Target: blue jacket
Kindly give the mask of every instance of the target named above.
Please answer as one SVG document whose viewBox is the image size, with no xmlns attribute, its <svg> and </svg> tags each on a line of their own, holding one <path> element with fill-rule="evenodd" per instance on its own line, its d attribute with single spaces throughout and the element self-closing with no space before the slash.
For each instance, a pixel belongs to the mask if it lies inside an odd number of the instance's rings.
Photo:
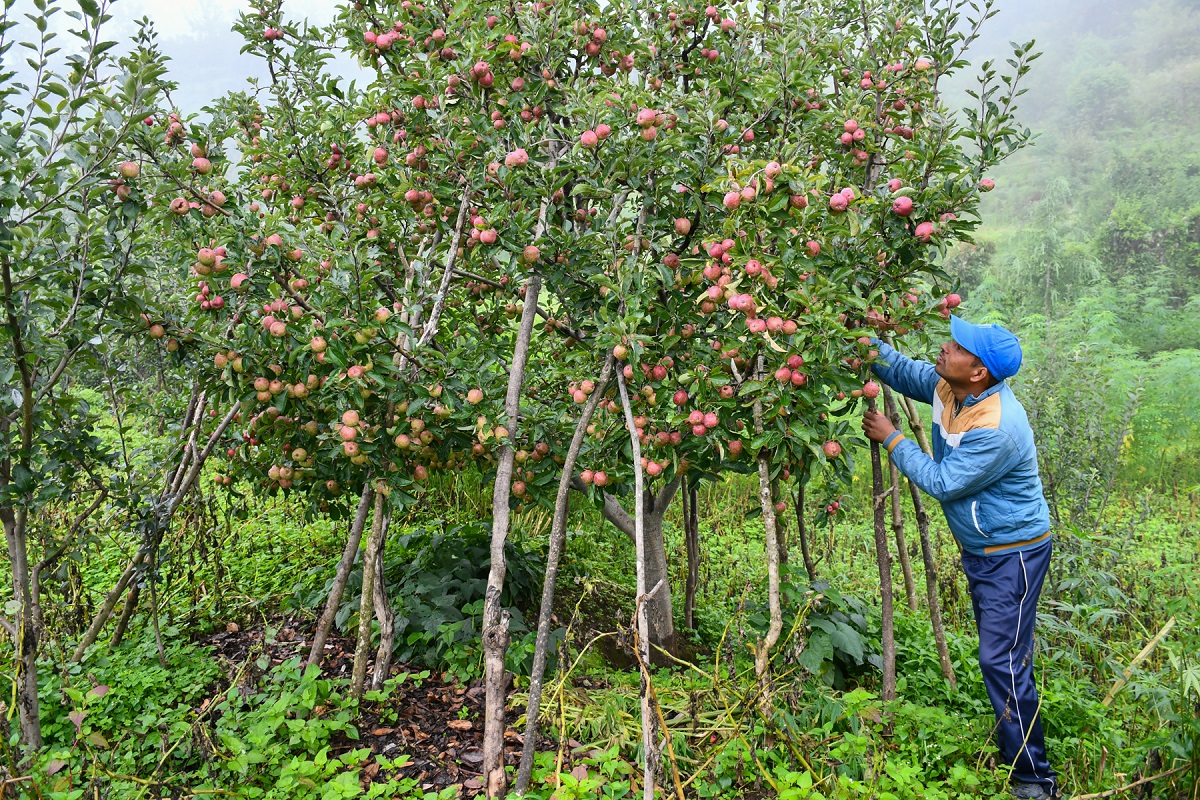
<svg viewBox="0 0 1200 800">
<path fill-rule="evenodd" d="M 1025 411 L 1004 381 L 977 396 L 968 396 L 958 412 L 951 387 L 937 375 L 933 364 L 908 358 L 881 341 L 877 343 L 882 363 L 873 364 L 872 370 L 886 384 L 902 394 L 933 406 L 932 459 L 915 443 L 896 431 L 884 443 L 894 464 L 923 491 L 940 502 L 950 529 L 968 553 L 979 556 L 1014 552 L 1043 544 L 1049 538 L 1050 518 L 1040 479 L 1033 434 Z"/>
</svg>

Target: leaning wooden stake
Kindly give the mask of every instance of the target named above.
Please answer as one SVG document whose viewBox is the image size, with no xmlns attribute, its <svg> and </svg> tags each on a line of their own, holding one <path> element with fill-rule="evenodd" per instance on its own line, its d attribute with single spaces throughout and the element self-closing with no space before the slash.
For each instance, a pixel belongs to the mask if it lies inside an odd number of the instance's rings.
<svg viewBox="0 0 1200 800">
<path fill-rule="evenodd" d="M 385 497 L 382 491 L 376 491 L 375 496 L 371 531 L 362 561 L 362 586 L 359 615 L 359 624 L 351 680 L 350 695 L 355 698 L 361 698 L 364 688 L 367 665 L 370 654 L 371 625 L 374 620 L 376 566 L 381 546 L 383 530 L 383 512 Z"/>
<path fill-rule="evenodd" d="M 928 515 L 925 510 L 920 492 L 913 481 L 907 481 L 911 498 L 914 506 L 921 543 L 922 555 L 926 576 L 927 602 L 942 673 L 952 690 L 956 689 L 957 681 L 948 649 L 938 590 L 936 562 L 929 533 Z"/>
<path fill-rule="evenodd" d="M 891 558 L 888 546 L 886 501 L 880 447 L 876 441 L 871 443 L 872 481 L 872 497 L 875 547 L 880 580 L 882 625 L 883 668 L 882 699 L 886 702 L 896 699 L 896 652 L 894 632 L 894 617 L 891 569 Z M 869 411 L 875 412 L 876 404 L 874 398 L 868 398 L 867 403 Z"/>
<path fill-rule="evenodd" d="M 913 481 L 907 480 L 908 488 L 918 528 L 925 574 L 927 604 L 942 673 L 952 690 L 956 690 L 957 682 L 948 648 L 941 610 L 937 579 L 937 568 L 929 531 L 928 517 L 920 492 Z M 906 412 L 910 412 L 908 419 L 910 426 L 923 449 L 928 448 L 928 441 L 921 442 L 924 438 L 917 411 L 908 398 L 904 398 Z M 885 386 L 885 401 L 890 417 L 895 407 L 894 394 Z"/>
<path fill-rule="evenodd" d="M 109 649 L 113 650 L 120 646 L 129 624 L 138 605 L 140 596 L 140 588 L 136 585 L 129 588 L 125 603 L 109 644 Z"/>
<path fill-rule="evenodd" d="M 759 483 L 759 498 L 764 526 L 768 584 L 769 626 L 766 635 L 756 643 L 754 648 L 756 677 L 760 685 L 760 704 L 765 714 L 769 711 L 771 700 L 769 668 L 771 650 L 777 642 L 782 630 L 782 620 L 780 590 L 779 553 L 776 520 L 770 475 L 770 456 L 765 446 L 757 455 L 757 467 Z M 763 414 L 761 402 L 756 401 L 754 408 L 755 433 L 761 434 L 763 430 Z M 761 376 L 762 368 L 760 359 L 759 372 Z"/>
<path fill-rule="evenodd" d="M 510 443 L 517 435 L 519 402 L 541 287 L 541 278 L 532 273 L 527 282 L 522 316 L 514 348 L 505 401 L 505 420 L 510 436 L 501 445 L 493 491 L 489 573 L 484 602 L 482 633 L 485 674 L 485 707 L 482 769 L 487 798 L 503 798 L 507 790 L 507 779 L 503 759 L 507 681 L 505 663 L 509 639 L 509 615 L 500 602 L 506 571 L 504 553 L 509 524 L 509 507 L 515 453 Z"/>
<path fill-rule="evenodd" d="M 645 518 L 644 502 L 635 502 L 636 599 L 636 626 L 638 638 L 639 657 L 643 663 L 650 663 L 649 642 L 649 624 L 644 602 L 647 596 L 646 575 Z M 655 722 L 645 674 L 643 672 L 640 690 L 641 706 L 642 740 L 644 755 L 643 800 L 654 800 L 658 770 L 661 759 L 655 736 Z M 617 381 L 625 416 L 626 426 L 630 437 L 634 477 L 634 498 L 643 497 L 643 476 L 640 443 L 623 374 L 618 370 Z"/>
<path fill-rule="evenodd" d="M 1131 790 L 1148 783 L 1152 782 L 1184 772 L 1192 768 L 1194 764 L 1189 762 L 1156 775 L 1145 777 L 1126 785 L 1112 789 L 1095 793 L 1073 796 L 1069 800 L 1101 800 L 1119 795 L 1126 794 Z"/>
<path fill-rule="evenodd" d="M 681 781 L 670 735 L 668 726 L 664 717 L 655 691 L 647 662 L 642 657 L 643 649 L 638 641 L 634 643 L 640 672 L 647 689 L 647 694 L 660 730 L 663 732 L 663 741 L 665 745 L 671 770 L 671 775 L 675 792 L 676 800 L 685 800 L 683 785 Z M 666 578 L 661 578 L 649 591 L 643 599 L 649 598 L 664 586 Z M 636 639 L 638 631 L 635 625 L 633 632 Z M 635 619 L 639 613 L 635 612 Z"/>
<path fill-rule="evenodd" d="M 323 657 L 324 646 L 332 627 L 355 559 L 359 551 L 360 541 L 374 496 L 369 474 L 364 485 L 355 517 L 350 528 L 347 542 L 336 572 L 334 581 L 315 632 L 306 665 L 320 664 Z"/>
<path fill-rule="evenodd" d="M 209 437 L 205 448 L 197 453 L 193 444 L 185 449 L 182 458 L 190 459 L 191 467 L 185 472 L 182 462 L 173 474 L 173 478 L 160 496 L 160 502 L 166 503 L 162 524 L 165 530 L 169 526 L 174 514 L 195 483 L 201 469 L 222 436 L 240 410 L 240 404 L 234 403 Z M 72 656 L 72 661 L 79 662 L 90 646 L 95 643 L 101 631 L 111 616 L 119 600 L 130 584 L 147 555 L 147 549 L 140 545 L 114 587 L 107 595 L 103 604 L 96 614 Z M 199 420 L 198 412 L 195 416 Z"/>
<path fill-rule="evenodd" d="M 1139 665 L 1146 660 L 1154 649 L 1171 630 L 1174 626 L 1176 621 L 1175 617 L 1171 617 L 1150 641 L 1133 659 L 1117 681 L 1113 685 L 1102 701 L 1102 705 L 1109 706 L 1119 692 L 1128 682 Z"/>
<path fill-rule="evenodd" d="M 778 558 L 781 566 L 789 563 L 789 545 L 786 519 L 777 512 L 775 516 L 777 541 L 778 545 Z M 772 498 L 773 504 L 778 505 L 781 497 L 786 490 L 782 488 L 780 479 L 776 479 L 772 484 Z"/>
<path fill-rule="evenodd" d="M 918 603 L 913 572 L 905 534 L 900 487 L 900 473 L 895 464 L 889 458 L 891 521 L 904 581 L 908 609 L 915 613 L 918 609 Z M 901 423 L 889 389 L 885 395 L 885 409 L 894 426 L 899 428 Z"/>
<path fill-rule="evenodd" d="M 558 568 L 565 542 L 569 508 L 571 481 L 587 429 L 611 379 L 615 359 L 610 354 L 606 359 L 592 394 L 584 405 L 563 465 L 559 483 L 547 557 L 533 662 L 531 671 L 522 757 L 513 791 L 519 796 L 527 791 L 531 777 L 536 744 L 540 707 Z"/>
<path fill-rule="evenodd" d="M 685 626 L 691 630 L 695 630 L 694 611 L 699 578 L 699 557 L 698 489 L 694 480 L 687 480 L 683 497 L 684 532 L 687 562 L 684 609 Z"/>
</svg>

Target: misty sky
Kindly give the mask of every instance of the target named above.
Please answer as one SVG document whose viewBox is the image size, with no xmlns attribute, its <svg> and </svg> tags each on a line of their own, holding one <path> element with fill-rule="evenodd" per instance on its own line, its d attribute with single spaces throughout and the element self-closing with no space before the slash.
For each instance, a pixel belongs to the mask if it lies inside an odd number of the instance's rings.
<svg viewBox="0 0 1200 800">
<path fill-rule="evenodd" d="M 244 43 L 242 37 L 230 30 L 239 12 L 249 10 L 249 4 L 243 0 L 119 0 L 113 7 L 113 19 L 119 35 L 126 37 L 136 29 L 135 21 L 145 16 L 152 20 L 159 35 L 160 47 L 171 58 L 170 75 L 180 86 L 175 102 L 186 112 L 192 112 L 228 91 L 245 88 L 247 77 L 267 78 L 264 62 L 259 58 L 238 52 Z M 285 18 L 293 20 L 307 18 L 314 24 L 327 24 L 332 18 L 336 4 L 330 0 L 285 0 Z"/>
<path fill-rule="evenodd" d="M 150 18 L 158 35 L 159 47 L 170 58 L 169 77 L 180 85 L 173 99 L 186 114 L 198 111 L 202 106 L 229 91 L 246 88 L 248 77 L 267 78 L 266 69 L 261 59 L 238 52 L 245 41 L 230 30 L 239 12 L 250 10 L 245 0 L 110 0 L 111 21 L 104 28 L 105 38 L 118 40 L 124 48 L 136 31 L 141 18 Z M 332 19 L 336 4 L 333 0 L 285 0 L 285 17 L 290 20 L 308 19 L 315 24 L 326 24 Z M 53 44 L 72 50 L 75 40 L 65 34 L 66 27 L 75 24 L 62 11 L 77 9 L 74 0 L 58 0 L 62 10 L 51 18 L 50 29 L 60 32 Z M 29 0 L 18 0 L 9 17 L 20 21 L 17 31 L 9 38 L 34 40 L 37 34 L 24 15 L 35 12 Z M 28 70 L 23 60 L 31 53 L 15 46 L 8 54 L 8 61 L 21 73 Z"/>
<path fill-rule="evenodd" d="M 170 75 L 180 86 L 175 102 L 186 112 L 192 112 L 228 91 L 245 88 L 247 77 L 266 78 L 266 72 L 261 59 L 238 53 L 244 41 L 229 29 L 240 11 L 250 10 L 247 0 L 115 0 L 111 5 L 112 20 L 107 29 L 108 36 L 126 43 L 136 30 L 138 20 L 146 16 L 154 23 L 162 50 L 171 58 Z M 982 49 L 987 50 L 1008 39 L 1025 36 L 1046 19 L 1074 7 L 1096 5 L 1095 0 L 998 0 L 997 5 L 1001 13 L 987 24 Z M 331 21 L 336 4 L 335 0 L 284 0 L 285 17 L 291 20 L 308 19 L 317 25 Z M 32 4 L 26 0 L 17 0 L 15 19 L 32 10 Z M 18 31 L 19 38 L 31 38 L 32 30 L 26 21 Z M 69 22 L 61 12 L 52 27 L 61 30 Z M 24 55 L 15 49 L 9 53 L 18 62 L 23 61 Z M 65 9 L 75 8 L 74 0 L 59 0 Z M 61 36 L 58 44 L 69 44 Z M 355 69 L 346 61 L 346 69 Z"/>
</svg>

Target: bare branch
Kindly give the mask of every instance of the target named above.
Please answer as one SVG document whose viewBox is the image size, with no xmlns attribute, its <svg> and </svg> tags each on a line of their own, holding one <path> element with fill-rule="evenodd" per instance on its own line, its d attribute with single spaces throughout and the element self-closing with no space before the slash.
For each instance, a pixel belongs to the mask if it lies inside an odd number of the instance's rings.
<svg viewBox="0 0 1200 800">
<path fill-rule="evenodd" d="M 195 458 L 191 469 L 180 487 L 179 492 L 172 497 L 166 515 L 169 519 L 192 486 L 201 468 L 219 440 L 240 409 L 240 404 L 234 403 L 225 416 L 211 435 L 203 451 Z"/>
<path fill-rule="evenodd" d="M 471 191 L 469 187 L 464 189 L 463 195 L 455 227 L 454 238 L 451 243 L 440 287 L 435 299 L 433 308 L 423 330 L 422 335 L 414 349 L 419 349 L 423 346 L 436 334 L 438 323 L 443 310 L 453 275 L 453 269 L 458 254 L 461 237 L 467 214 L 471 197 Z"/>
</svg>

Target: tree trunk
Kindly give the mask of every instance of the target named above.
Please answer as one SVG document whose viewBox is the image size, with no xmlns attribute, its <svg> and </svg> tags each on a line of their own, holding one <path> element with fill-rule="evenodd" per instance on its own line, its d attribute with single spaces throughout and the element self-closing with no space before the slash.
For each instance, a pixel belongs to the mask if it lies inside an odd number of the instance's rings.
<svg viewBox="0 0 1200 800">
<path fill-rule="evenodd" d="M 181 497 L 185 487 L 189 464 L 197 457 L 195 446 L 196 433 L 202 420 L 205 403 L 205 393 L 199 390 L 196 382 L 180 428 L 183 447 L 178 461 L 165 477 L 164 488 L 159 501 L 168 503 L 167 514 L 168 523 L 177 505 L 176 498 Z M 77 662 L 81 660 L 85 652 L 99 637 L 101 631 L 115 609 L 117 601 L 136 575 L 138 568 L 146 559 L 151 543 L 144 537 L 137 552 L 123 573 L 117 584 L 109 593 L 77 647 L 72 659 Z M 110 642 L 110 649 L 119 646 L 140 600 L 140 588 L 135 585 L 128 593 L 116 629 Z M 226 419 L 231 418 L 237 407 L 235 403 Z"/>
<path fill-rule="evenodd" d="M 644 602 L 649 588 L 645 524 L 646 516 L 644 502 L 637 502 L 634 518 L 634 537 L 636 556 L 636 614 L 635 623 L 638 636 L 637 645 L 642 663 L 648 666 L 650 653 L 649 646 L 650 625 Z M 640 701 L 644 759 L 643 790 L 644 800 L 654 800 L 660 756 L 655 735 L 655 721 L 651 706 L 648 684 L 644 668 L 641 672 Z M 634 474 L 634 497 L 643 498 L 643 478 L 640 443 L 623 375 L 618 370 L 617 381 L 624 411 L 626 426 L 631 442 L 631 449 Z M 655 584 L 654 588 L 660 591 L 664 586 Z"/>
<path fill-rule="evenodd" d="M 805 475 L 798 476 L 795 500 L 795 512 L 798 528 L 797 535 L 800 545 L 805 569 L 810 581 L 815 581 L 817 577 L 815 565 L 810 548 L 805 519 Z"/>
<path fill-rule="evenodd" d="M 28 754 L 42 747 L 36 663 L 38 647 L 38 633 L 34 624 L 27 551 L 27 511 L 23 508 L 11 508 L 0 510 L 10 561 L 14 598 L 18 604 L 18 613 L 13 621 L 16 628 L 14 643 L 16 666 L 16 697 L 22 742 Z"/>
<path fill-rule="evenodd" d="M 647 591 L 662 583 L 657 592 L 643 600 L 648 623 L 648 643 L 673 653 L 676 649 L 673 609 L 669 588 L 669 574 L 663 527 L 664 516 L 658 508 L 648 514 L 643 503 L 643 548 L 645 571 L 645 580 Z"/>
<path fill-rule="evenodd" d="M 361 698 L 364 688 L 367 664 L 370 650 L 371 626 L 374 619 L 376 565 L 382 540 L 385 494 L 377 488 L 374 495 L 374 505 L 371 531 L 362 562 L 362 588 L 360 601 L 359 622 L 351 680 L 350 695 L 354 698 Z"/>
<path fill-rule="evenodd" d="M 509 442 L 516 439 L 519 419 L 519 402 L 541 287 L 541 278 L 536 274 L 531 274 L 526 284 L 523 310 L 509 373 L 505 405 L 505 422 L 509 429 L 509 440 L 501 445 L 493 492 L 489 574 L 484 603 L 482 633 L 485 673 L 485 709 L 482 770 L 487 798 L 502 798 L 508 789 L 503 758 L 507 678 L 505 665 L 509 636 L 509 613 L 500 605 L 506 569 L 504 554 L 509 525 L 509 506 L 512 483 L 514 452 Z"/>
<path fill-rule="evenodd" d="M 395 640 L 395 615 L 388 598 L 386 585 L 384 556 L 390 521 L 390 511 L 384 510 L 383 529 L 375 561 L 375 576 L 373 596 L 375 615 L 379 621 L 381 634 L 376 656 L 371 685 L 372 690 L 381 690 L 390 670 Z"/>
<path fill-rule="evenodd" d="M 677 475 L 662 488 L 657 495 L 645 490 L 640 494 L 641 502 L 635 504 L 643 516 L 648 567 L 654 574 L 665 578 L 668 574 L 663 532 L 663 525 L 665 514 L 682 481 L 682 477 Z M 650 645 L 673 653 L 676 646 L 673 616 L 673 603 L 668 580 L 655 592 L 644 600 L 644 605 L 650 623 Z M 614 496 L 604 493 L 602 515 L 635 542 L 635 519 L 625 510 Z"/>
<path fill-rule="evenodd" d="M 606 359 L 592 394 L 584 405 L 561 470 L 545 570 L 534 656 L 529 685 L 529 697 L 526 712 L 526 726 L 521 760 L 514 788 L 515 795 L 521 796 L 527 791 L 533 767 L 551 621 L 559 563 L 565 546 L 566 530 L 569 515 L 570 495 L 574 471 L 587 429 L 611 378 L 615 360 L 610 354 Z"/>
<path fill-rule="evenodd" d="M 14 690 L 21 730 L 21 740 L 28 755 L 42 746 L 36 665 L 39 631 L 34 622 L 35 614 L 28 555 L 27 527 L 28 509 L 9 496 L 0 508 L 0 522 L 3 526 L 10 563 L 13 595 L 18 607 L 14 620 L 14 657 L 16 669 Z M 35 432 L 35 404 L 33 368 L 27 354 L 13 300 L 14 294 L 9 261 L 6 257 L 2 263 L 3 295 L 7 325 L 11 333 L 13 357 L 21 380 L 20 447 L 14 449 L 21 467 L 30 472 Z M 7 453 L 0 461 L 0 490 L 9 490 L 14 470 L 11 455 Z M 10 423 L 6 420 L 0 424 L 0 431 L 8 438 Z"/>
<path fill-rule="evenodd" d="M 896 652 L 894 632 L 893 590 L 891 575 L 891 560 L 888 548 L 886 511 L 884 504 L 886 500 L 880 451 L 880 445 L 876 442 L 871 443 L 873 521 L 875 546 L 881 589 L 883 667 L 882 700 L 888 702 L 896 699 Z M 876 411 L 875 399 L 871 398 L 867 401 L 869 411 Z M 890 722 L 886 729 L 892 729 Z"/>
<path fill-rule="evenodd" d="M 334 582 L 317 625 L 306 665 L 321 664 L 324 646 L 333 625 L 355 558 L 358 554 L 361 538 L 372 502 L 373 493 L 369 474 L 365 482 L 355 517 L 350 528 L 347 542 L 336 572 Z"/>
<path fill-rule="evenodd" d="M 684 609 L 685 625 L 689 630 L 695 630 L 694 612 L 698 583 L 699 562 L 700 558 L 699 547 L 698 490 L 694 482 L 688 479 L 683 497 L 684 505 L 684 527 L 687 564 L 687 573 L 685 589 L 685 605 Z"/>
<path fill-rule="evenodd" d="M 45 630 L 43 622 L 42 605 L 41 577 L 46 570 L 56 565 L 62 557 L 75 543 L 75 538 L 84 524 L 101 506 L 110 494 L 108 488 L 100 488 L 95 498 L 88 508 L 78 515 L 63 539 L 55 549 L 45 554 L 41 560 L 30 570 L 30 595 L 32 599 L 32 611 L 34 625 L 40 639 Z M 79 611 L 79 585 L 72 579 L 71 584 L 74 597 L 73 608 Z M 75 621 L 76 626 L 80 623 Z"/>
<path fill-rule="evenodd" d="M 1047 332 L 1049 332 L 1052 319 L 1052 287 L 1053 259 L 1047 257 L 1044 281 L 1044 307 L 1045 323 Z"/>
</svg>

